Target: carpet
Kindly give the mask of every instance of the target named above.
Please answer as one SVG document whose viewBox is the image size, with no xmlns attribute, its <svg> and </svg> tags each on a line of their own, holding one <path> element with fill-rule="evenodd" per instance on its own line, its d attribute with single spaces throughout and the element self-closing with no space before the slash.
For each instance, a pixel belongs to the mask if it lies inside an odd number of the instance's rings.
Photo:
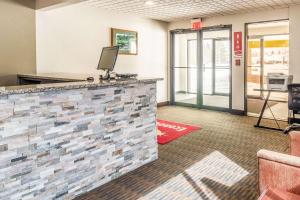
<svg viewBox="0 0 300 200">
<path fill-rule="evenodd" d="M 197 126 L 193 126 L 180 123 L 163 120 L 159 120 L 158 118 L 157 122 L 158 134 L 157 139 L 159 144 L 166 144 L 182 136 L 190 133 L 197 130 L 201 129 L 201 127 Z"/>
<path fill-rule="evenodd" d="M 247 104 L 248 108 L 248 112 L 258 114 L 260 114 L 262 108 L 264 103 L 264 100 L 258 99 L 254 99 L 248 98 Z M 268 103 L 270 107 L 274 106 L 278 103 L 274 101 L 269 101 Z"/>
</svg>

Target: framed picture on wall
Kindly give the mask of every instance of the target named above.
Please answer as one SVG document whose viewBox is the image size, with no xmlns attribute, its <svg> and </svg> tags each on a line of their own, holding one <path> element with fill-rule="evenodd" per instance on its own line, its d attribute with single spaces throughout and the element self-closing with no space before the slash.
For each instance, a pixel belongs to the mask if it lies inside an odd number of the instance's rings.
<svg viewBox="0 0 300 200">
<path fill-rule="evenodd" d="M 136 31 L 132 31 L 120 29 L 111 28 L 111 45 L 114 46 L 119 46 L 119 54 L 130 55 L 137 55 L 138 53 L 138 34 Z"/>
</svg>

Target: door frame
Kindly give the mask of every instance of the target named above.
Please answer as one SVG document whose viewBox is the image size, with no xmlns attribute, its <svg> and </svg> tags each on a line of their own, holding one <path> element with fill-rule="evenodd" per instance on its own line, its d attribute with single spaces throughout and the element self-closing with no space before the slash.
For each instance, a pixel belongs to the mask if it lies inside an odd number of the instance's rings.
<svg viewBox="0 0 300 200">
<path fill-rule="evenodd" d="M 248 25 L 260 23 L 266 23 L 282 21 L 289 21 L 289 18 L 283 18 L 285 19 L 271 20 L 263 21 L 253 22 L 245 23 L 244 28 L 244 53 L 245 51 L 244 56 L 244 109 L 245 115 L 248 115 L 248 94 L 247 96 L 248 88 L 247 83 L 248 65 L 247 59 L 248 57 Z M 261 45 L 263 45 L 262 43 Z M 262 51 L 261 53 L 263 53 Z"/>
<path fill-rule="evenodd" d="M 219 26 L 204 27 L 203 29 L 197 31 L 189 29 L 179 29 L 170 31 L 170 104 L 173 105 L 192 107 L 200 109 L 207 109 L 212 110 L 229 112 L 233 112 L 232 107 L 232 25 L 221 25 Z M 202 53 L 203 45 L 202 41 L 203 39 L 203 31 L 216 31 L 218 30 L 228 30 L 229 32 L 230 53 L 229 80 L 230 81 L 229 86 L 229 108 L 225 108 L 210 106 L 203 105 L 203 85 L 202 81 L 203 73 L 203 51 Z M 175 86 L 174 79 L 175 75 L 174 64 L 174 46 L 175 42 L 174 35 L 177 34 L 185 34 L 188 33 L 197 33 L 197 67 L 198 71 L 197 86 L 197 104 L 191 104 L 179 102 L 175 102 L 175 89 L 174 84 Z"/>
</svg>

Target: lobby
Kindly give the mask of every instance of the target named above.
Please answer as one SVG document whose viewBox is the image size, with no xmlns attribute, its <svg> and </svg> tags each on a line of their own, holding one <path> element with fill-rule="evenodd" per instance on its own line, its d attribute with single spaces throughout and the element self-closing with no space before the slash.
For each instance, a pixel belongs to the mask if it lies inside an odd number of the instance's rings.
<svg viewBox="0 0 300 200">
<path fill-rule="evenodd" d="M 298 116 L 298 110 L 291 105 L 293 96 L 287 85 L 297 85 L 300 81 L 300 0 L 264 0 L 250 1 L 236 0 L 192 1 L 180 0 L 172 1 L 148 0 L 2 0 L 0 7 L 0 199 L 24 199 L 130 200 L 209 199 L 213 200 L 234 199 L 300 199 L 300 138 L 299 128 L 294 122 Z M 103 66 L 106 49 L 117 50 L 111 67 Z M 283 89 L 269 89 L 278 83 Z M 285 81 L 272 83 L 271 78 Z M 288 126 L 292 129 L 288 134 L 284 131 Z"/>
</svg>

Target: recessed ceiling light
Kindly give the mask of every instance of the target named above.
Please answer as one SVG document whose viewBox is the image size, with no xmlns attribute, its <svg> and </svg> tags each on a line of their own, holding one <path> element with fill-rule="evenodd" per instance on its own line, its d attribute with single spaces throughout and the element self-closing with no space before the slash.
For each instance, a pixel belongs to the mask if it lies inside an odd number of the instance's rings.
<svg viewBox="0 0 300 200">
<path fill-rule="evenodd" d="M 146 5 L 150 6 L 155 4 L 155 2 L 153 1 L 149 1 L 151 0 L 147 1 L 146 0 L 145 5 Z"/>
</svg>

